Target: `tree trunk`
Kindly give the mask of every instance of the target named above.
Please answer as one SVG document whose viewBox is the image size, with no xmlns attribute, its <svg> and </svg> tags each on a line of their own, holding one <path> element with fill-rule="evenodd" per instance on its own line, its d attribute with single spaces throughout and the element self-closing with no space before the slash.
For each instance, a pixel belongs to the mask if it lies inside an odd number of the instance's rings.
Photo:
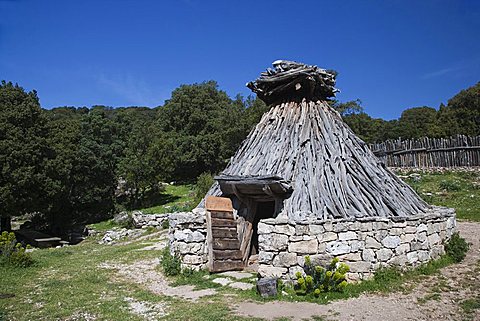
<svg viewBox="0 0 480 321">
<path fill-rule="evenodd" d="M 0 217 L 0 232 L 7 231 L 7 232 L 11 231 L 11 217 L 9 216 L 5 217 Z"/>
</svg>

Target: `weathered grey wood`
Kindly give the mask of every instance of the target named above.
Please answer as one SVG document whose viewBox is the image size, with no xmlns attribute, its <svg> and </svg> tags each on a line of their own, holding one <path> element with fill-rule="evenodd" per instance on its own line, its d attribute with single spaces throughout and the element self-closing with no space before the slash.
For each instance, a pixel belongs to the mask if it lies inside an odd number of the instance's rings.
<svg viewBox="0 0 480 321">
<path fill-rule="evenodd" d="M 225 260 L 229 259 L 234 260 L 242 260 L 243 256 L 241 250 L 213 250 L 213 256 L 215 260 Z"/>
<path fill-rule="evenodd" d="M 213 227 L 212 230 L 212 236 L 215 238 L 228 238 L 237 239 L 237 232 L 236 228 L 217 228 Z"/>
<path fill-rule="evenodd" d="M 212 245 L 213 249 L 216 250 L 238 250 L 240 249 L 240 245 L 238 240 L 236 239 L 227 239 L 213 238 Z"/>
<path fill-rule="evenodd" d="M 236 227 L 236 223 L 234 220 L 228 219 L 223 219 L 211 218 L 211 226 L 214 227 Z"/>
<path fill-rule="evenodd" d="M 235 270 L 242 270 L 244 267 L 243 262 L 240 260 L 227 260 L 223 261 L 214 261 L 212 267 L 211 272 L 219 272 Z"/>
</svg>

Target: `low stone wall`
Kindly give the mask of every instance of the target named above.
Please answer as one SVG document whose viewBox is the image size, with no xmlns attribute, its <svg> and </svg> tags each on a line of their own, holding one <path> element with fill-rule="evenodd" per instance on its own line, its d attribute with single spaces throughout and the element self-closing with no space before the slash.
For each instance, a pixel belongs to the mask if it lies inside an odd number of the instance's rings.
<svg viewBox="0 0 480 321">
<path fill-rule="evenodd" d="M 182 262 L 182 266 L 197 270 L 205 268 L 208 261 L 208 256 L 206 220 L 206 209 L 197 208 L 189 212 L 169 214 L 169 225 L 170 249 L 172 254 L 180 255 Z"/>
<path fill-rule="evenodd" d="M 136 228 L 157 227 L 161 227 L 164 222 L 168 220 L 169 215 L 171 215 L 170 213 L 164 214 L 144 214 L 140 211 L 133 211 L 132 214 L 132 219 L 133 223 Z"/>
<path fill-rule="evenodd" d="M 450 238 L 456 227 L 455 214 L 453 209 L 438 207 L 433 207 L 431 211 L 425 215 L 391 219 L 373 218 L 358 219 L 354 221 L 318 221 L 294 222 L 282 218 L 261 220 L 258 226 L 259 242 L 259 274 L 263 277 L 278 277 L 286 280 L 295 278 L 295 273 L 302 270 L 305 255 L 309 255 L 313 263 L 323 266 L 334 257 L 338 257 L 341 262 L 347 263 L 350 267 L 349 279 L 364 279 L 370 277 L 374 271 L 383 266 L 414 266 L 439 257 L 444 251 L 442 242 Z"/>
</svg>

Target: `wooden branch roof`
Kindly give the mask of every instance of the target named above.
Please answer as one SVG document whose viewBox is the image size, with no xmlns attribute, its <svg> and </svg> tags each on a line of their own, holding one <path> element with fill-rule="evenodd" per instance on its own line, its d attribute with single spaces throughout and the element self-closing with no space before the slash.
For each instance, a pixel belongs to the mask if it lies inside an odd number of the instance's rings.
<svg viewBox="0 0 480 321">
<path fill-rule="evenodd" d="M 320 99 L 324 99 L 335 96 L 338 91 L 335 87 L 335 82 L 336 72 L 325 70 L 312 65 L 308 65 L 292 61 L 280 60 L 273 62 L 274 69 L 268 68 L 266 72 L 261 73 L 261 76 L 253 82 L 250 82 L 246 85 L 262 99 L 267 105 L 287 99 L 299 98 Z"/>
<path fill-rule="evenodd" d="M 339 114 L 329 106 L 325 99 L 314 99 L 315 95 L 300 100 L 294 95 L 280 103 L 276 103 L 262 118 L 237 151 L 226 168 L 207 194 L 216 196 L 236 194 L 241 196 L 260 197 L 262 192 L 285 196 L 279 216 L 285 216 L 294 221 L 316 218 L 321 220 L 375 217 L 393 218 L 425 215 L 431 207 L 422 200 L 413 190 L 390 171 L 353 132 L 343 121 Z M 322 96 L 334 94 L 334 75 L 315 67 L 289 62 L 277 62 L 275 71 L 268 72 L 249 85 L 263 100 L 291 93 L 281 88 L 293 88 L 300 74 L 302 80 L 326 74 L 319 83 L 325 92 Z"/>
</svg>

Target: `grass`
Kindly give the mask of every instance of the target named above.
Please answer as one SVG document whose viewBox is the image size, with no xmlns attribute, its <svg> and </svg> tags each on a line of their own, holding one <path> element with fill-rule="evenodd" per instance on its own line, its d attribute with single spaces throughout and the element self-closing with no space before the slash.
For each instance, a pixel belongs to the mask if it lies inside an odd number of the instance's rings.
<svg viewBox="0 0 480 321">
<path fill-rule="evenodd" d="M 193 185 L 167 185 L 164 192 L 162 192 L 161 196 L 158 201 L 158 204 L 152 207 L 140 209 L 143 213 L 148 214 L 157 214 L 173 212 L 180 211 L 188 211 L 192 209 L 195 205 L 193 200 L 194 198 Z"/>
<path fill-rule="evenodd" d="M 445 173 L 420 173 L 419 179 L 415 179 L 412 175 L 408 178 L 404 179 L 426 202 L 436 205 L 451 207 L 456 209 L 457 218 L 474 221 L 480 221 L 480 206 L 477 205 L 480 203 L 480 174 L 477 172 L 447 172 Z"/>
</svg>

